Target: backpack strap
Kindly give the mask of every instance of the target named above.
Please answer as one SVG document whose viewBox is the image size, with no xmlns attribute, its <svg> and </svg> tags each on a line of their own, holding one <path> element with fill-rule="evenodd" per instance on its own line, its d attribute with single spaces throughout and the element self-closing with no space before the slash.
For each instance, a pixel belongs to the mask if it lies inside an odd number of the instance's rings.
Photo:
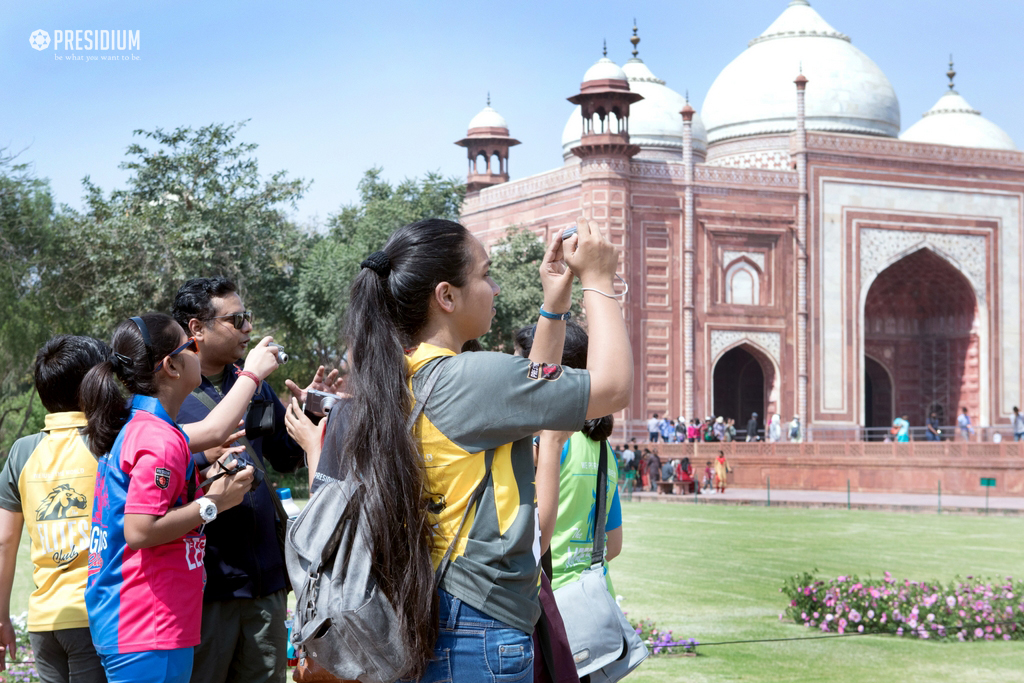
<svg viewBox="0 0 1024 683">
<path fill-rule="evenodd" d="M 607 441 L 603 440 L 600 444 L 600 460 L 598 465 L 595 518 L 594 523 L 594 542 L 591 560 L 591 566 L 601 566 L 604 562 L 605 530 L 606 522 L 605 516 L 607 493 Z"/>
<path fill-rule="evenodd" d="M 456 544 L 461 534 L 471 509 L 478 507 L 479 502 L 488 486 L 491 478 L 491 469 L 495 453 L 494 448 L 485 452 L 486 470 L 485 475 L 474 491 L 463 515 L 458 528 L 441 561 L 436 572 L 435 587 L 439 587 L 450 564 L 450 559 Z"/>
</svg>

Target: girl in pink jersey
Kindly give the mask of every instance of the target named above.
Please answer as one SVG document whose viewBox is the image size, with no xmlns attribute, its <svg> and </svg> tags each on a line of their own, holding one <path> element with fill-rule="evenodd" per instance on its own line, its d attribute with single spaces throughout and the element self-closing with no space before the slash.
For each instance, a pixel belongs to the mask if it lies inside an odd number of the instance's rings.
<svg viewBox="0 0 1024 683">
<path fill-rule="evenodd" d="M 199 643 L 203 583 L 204 525 L 216 518 L 216 513 L 239 504 L 253 481 L 251 466 L 211 482 L 204 495 L 190 455 L 188 437 L 173 420 L 184 400 L 201 381 L 197 344 L 167 315 L 150 313 L 121 323 L 113 334 L 110 359 L 92 369 L 80 388 L 90 448 L 99 459 L 89 559 L 89 581 L 85 592 L 92 637 L 109 681 L 186 683 L 191 676 L 193 647 Z M 255 386 L 261 378 L 251 372 L 243 372 Z M 133 395 L 126 402 L 125 388 Z"/>
</svg>

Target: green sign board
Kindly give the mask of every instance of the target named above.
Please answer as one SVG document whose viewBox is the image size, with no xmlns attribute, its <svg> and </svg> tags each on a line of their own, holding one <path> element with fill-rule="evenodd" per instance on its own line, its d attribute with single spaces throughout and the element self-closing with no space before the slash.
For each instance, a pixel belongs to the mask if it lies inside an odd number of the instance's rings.
<svg viewBox="0 0 1024 683">
<path fill-rule="evenodd" d="M 980 485 L 984 487 L 996 487 L 996 478 L 980 478 Z"/>
</svg>

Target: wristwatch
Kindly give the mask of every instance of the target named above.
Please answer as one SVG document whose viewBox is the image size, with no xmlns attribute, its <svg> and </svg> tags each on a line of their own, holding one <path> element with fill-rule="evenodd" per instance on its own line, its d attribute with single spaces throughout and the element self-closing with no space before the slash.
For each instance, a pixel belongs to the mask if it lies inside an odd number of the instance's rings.
<svg viewBox="0 0 1024 683">
<path fill-rule="evenodd" d="M 196 500 L 199 506 L 200 516 L 204 524 L 208 524 L 216 519 L 218 512 L 216 504 L 210 499 L 206 497 L 203 497 Z"/>
</svg>

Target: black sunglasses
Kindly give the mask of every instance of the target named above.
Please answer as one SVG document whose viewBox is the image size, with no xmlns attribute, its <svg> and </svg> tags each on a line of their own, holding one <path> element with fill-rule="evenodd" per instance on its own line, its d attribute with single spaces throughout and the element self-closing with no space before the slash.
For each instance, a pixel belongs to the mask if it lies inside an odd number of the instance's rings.
<svg viewBox="0 0 1024 683">
<path fill-rule="evenodd" d="M 234 328 L 241 330 L 245 323 L 246 322 L 252 323 L 253 315 L 251 311 L 242 312 L 219 316 L 214 316 L 208 320 L 225 319 L 230 319 L 231 322 Z"/>
</svg>

